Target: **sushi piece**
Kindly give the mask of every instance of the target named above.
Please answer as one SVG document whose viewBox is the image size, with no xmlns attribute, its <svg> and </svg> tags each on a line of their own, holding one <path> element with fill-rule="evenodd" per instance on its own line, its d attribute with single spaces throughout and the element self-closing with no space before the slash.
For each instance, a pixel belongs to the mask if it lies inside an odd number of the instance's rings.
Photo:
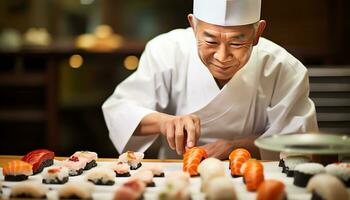
<svg viewBox="0 0 350 200">
<path fill-rule="evenodd" d="M 197 170 L 198 167 L 201 161 L 208 157 L 207 153 L 206 153 L 205 149 L 204 149 L 200 147 L 194 147 L 190 149 L 187 149 L 184 155 L 183 162 L 183 170 L 184 172 L 188 172 L 190 175 L 191 176 L 198 176 L 199 174 Z"/>
<path fill-rule="evenodd" d="M 43 180 L 42 178 L 42 183 L 47 184 L 62 184 L 66 183 L 69 179 L 69 172 L 68 168 L 62 166 L 56 167 L 58 166 L 51 166 L 53 167 L 48 167 L 43 170 L 42 174 Z"/>
<path fill-rule="evenodd" d="M 184 181 L 188 183 L 190 183 L 190 177 L 189 173 L 181 171 L 170 171 L 166 173 L 165 181 L 167 182 L 168 181 L 175 180 Z"/>
<path fill-rule="evenodd" d="M 248 191 L 256 191 L 261 183 L 264 181 L 264 171 L 262 163 L 260 161 L 253 159 L 251 159 L 245 162 L 245 164 L 246 165 L 243 172 L 245 184 Z"/>
<path fill-rule="evenodd" d="M 282 170 L 282 173 L 286 173 L 287 175 L 287 177 L 293 177 L 294 175 L 294 169 L 296 165 L 304 163 L 308 163 L 311 162 L 309 157 L 303 156 L 292 156 L 284 158 L 284 166 Z"/>
<path fill-rule="evenodd" d="M 116 177 L 130 177 L 130 168 L 128 164 L 127 163 L 119 162 L 114 162 L 112 163 L 111 163 L 108 167 L 114 171 L 116 175 Z"/>
<path fill-rule="evenodd" d="M 350 187 L 350 163 L 332 163 L 334 164 L 330 164 L 325 167 L 326 173 L 333 175 L 337 177 L 348 187 Z"/>
<path fill-rule="evenodd" d="M 168 179 L 160 190 L 158 197 L 159 200 L 190 200 L 191 198 L 189 188 L 189 183 L 183 180 L 181 180 L 169 179 L 169 181 Z"/>
<path fill-rule="evenodd" d="M 72 182 L 64 185 L 60 188 L 58 190 L 58 195 L 59 199 L 84 199 L 88 200 L 92 199 L 92 193 L 94 189 L 94 187 L 92 183 L 88 182 Z"/>
<path fill-rule="evenodd" d="M 144 170 L 140 169 L 136 171 L 132 176 L 133 177 L 135 177 L 139 179 L 145 183 L 147 187 L 155 187 L 155 184 L 153 180 L 153 175 L 152 171 L 143 169 Z"/>
<path fill-rule="evenodd" d="M 201 180 L 201 189 L 202 191 L 206 190 L 207 187 L 211 179 L 215 178 L 216 177 L 221 177 L 226 175 L 225 170 L 226 170 L 224 164 L 219 159 L 213 158 L 208 158 L 206 159 L 205 159 L 199 164 L 198 169 L 198 173 L 200 174 Z"/>
<path fill-rule="evenodd" d="M 257 200 L 286 200 L 287 198 L 287 196 L 285 190 L 285 184 L 280 181 L 270 179 L 272 180 L 266 180 L 261 184 L 260 185 L 257 192 Z"/>
<path fill-rule="evenodd" d="M 217 177 L 210 180 L 207 188 L 204 192 L 206 195 L 206 199 L 211 200 L 236 200 L 238 199 L 236 193 L 234 186 L 234 185 L 231 178 L 224 176 L 220 176 L 222 177 Z"/>
<path fill-rule="evenodd" d="M 84 170 L 88 170 L 92 168 L 97 166 L 97 162 L 96 162 L 98 158 L 98 157 L 97 153 L 89 151 L 79 151 L 75 152 L 72 156 L 74 156 L 80 158 L 85 158 L 87 163 L 86 164 L 84 168 Z"/>
<path fill-rule="evenodd" d="M 55 156 L 55 153 L 51 151 L 44 149 L 39 149 L 30 152 L 24 156 L 21 160 L 31 164 L 33 167 L 33 173 L 34 175 L 41 172 L 46 167 L 53 165 L 53 160 Z"/>
<path fill-rule="evenodd" d="M 70 158 L 64 161 L 63 162 L 63 166 L 68 168 L 69 170 L 69 175 L 72 176 L 76 176 L 82 174 L 83 171 L 86 165 L 87 161 L 85 158 L 81 157 L 71 156 Z"/>
<path fill-rule="evenodd" d="M 5 178 L 5 181 L 22 181 L 28 179 L 28 175 L 29 176 L 33 174 L 32 167 L 32 165 L 26 162 L 19 160 L 12 160 L 4 166 L 3 167 L 3 174 Z"/>
<path fill-rule="evenodd" d="M 293 184 L 300 187 L 306 187 L 308 182 L 312 176 L 313 176 L 320 173 L 325 173 L 325 169 L 324 166 L 318 163 L 304 163 L 296 166 L 294 170 L 294 179 Z"/>
<path fill-rule="evenodd" d="M 247 161 L 247 160 L 251 158 L 249 151 L 243 148 L 239 148 L 232 151 L 229 156 L 229 169 L 230 167 L 232 177 L 237 177 L 242 176 L 240 169 L 243 163 Z"/>
<path fill-rule="evenodd" d="M 154 177 L 163 177 L 165 176 L 164 171 L 161 166 L 157 165 L 149 165 L 147 166 L 142 166 L 140 169 L 150 170 L 152 172 Z"/>
<path fill-rule="evenodd" d="M 98 167 L 89 171 L 89 172 L 86 176 L 87 181 L 89 181 L 95 184 L 96 185 L 114 185 L 115 181 L 115 174 L 113 170 L 106 167 Z"/>
<path fill-rule="evenodd" d="M 303 154 L 299 153 L 294 153 L 280 152 L 279 158 L 280 156 L 279 164 L 278 166 L 283 168 L 285 167 L 284 162 L 285 159 L 289 157 L 306 157 L 310 159 L 310 156 L 308 155 Z"/>
<path fill-rule="evenodd" d="M 14 185 L 11 189 L 10 196 L 11 200 L 12 198 L 19 199 L 29 198 L 30 199 L 46 199 L 46 194 L 48 191 L 48 189 L 41 184 L 40 184 L 33 182 L 24 182 Z"/>
<path fill-rule="evenodd" d="M 114 196 L 114 200 L 121 200 L 119 199 L 128 200 L 136 200 L 143 199 L 143 193 L 145 192 L 146 188 L 146 187 L 145 183 L 138 178 L 134 177 L 130 177 L 126 182 L 124 182 L 122 186 L 117 189 Z"/>
<path fill-rule="evenodd" d="M 312 193 L 312 200 L 349 200 L 350 196 L 346 188 L 340 180 L 332 175 L 323 173 L 325 174 L 318 174 L 311 178 L 308 183 L 306 188 L 308 192 Z"/>
<path fill-rule="evenodd" d="M 142 165 L 142 161 L 144 157 L 144 154 L 140 152 L 127 151 L 119 156 L 118 160 L 120 161 L 118 162 L 123 162 L 128 164 L 130 166 L 130 170 L 135 170 L 141 167 Z"/>
</svg>

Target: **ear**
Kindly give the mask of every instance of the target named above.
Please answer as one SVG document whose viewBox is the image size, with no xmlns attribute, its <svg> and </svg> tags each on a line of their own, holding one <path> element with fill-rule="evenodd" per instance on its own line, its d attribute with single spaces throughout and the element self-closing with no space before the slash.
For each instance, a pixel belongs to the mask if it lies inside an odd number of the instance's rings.
<svg viewBox="0 0 350 200">
<path fill-rule="evenodd" d="M 266 25 L 266 21 L 265 20 L 261 20 L 258 22 L 258 26 L 254 40 L 253 46 L 254 44 L 254 46 L 258 44 L 259 40 L 260 37 L 265 29 Z"/>
<path fill-rule="evenodd" d="M 194 15 L 192 14 L 188 14 L 187 18 L 189 23 L 193 30 L 194 32 L 195 28 Z"/>
</svg>

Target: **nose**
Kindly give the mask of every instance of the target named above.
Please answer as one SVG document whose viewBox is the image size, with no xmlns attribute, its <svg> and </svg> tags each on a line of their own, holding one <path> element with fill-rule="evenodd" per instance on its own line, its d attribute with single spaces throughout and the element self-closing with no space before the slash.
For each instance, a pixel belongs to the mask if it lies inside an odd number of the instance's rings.
<svg viewBox="0 0 350 200">
<path fill-rule="evenodd" d="M 232 59 L 232 55 L 231 53 L 224 44 L 220 44 L 222 45 L 219 45 L 218 50 L 215 52 L 213 57 L 220 62 L 223 63 L 230 61 Z"/>
</svg>

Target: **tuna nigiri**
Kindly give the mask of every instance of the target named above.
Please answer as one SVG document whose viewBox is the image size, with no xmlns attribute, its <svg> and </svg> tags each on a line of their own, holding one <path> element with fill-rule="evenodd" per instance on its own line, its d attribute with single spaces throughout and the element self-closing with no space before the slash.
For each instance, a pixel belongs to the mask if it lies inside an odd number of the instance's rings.
<svg viewBox="0 0 350 200">
<path fill-rule="evenodd" d="M 261 162 L 257 160 L 253 159 L 251 159 L 245 162 L 245 168 L 243 172 L 245 182 L 247 190 L 250 191 L 255 191 L 264 180 L 263 166 Z"/>
<path fill-rule="evenodd" d="M 193 148 L 186 150 L 183 160 L 183 170 L 184 172 L 188 172 L 190 175 L 191 176 L 196 176 L 198 175 L 198 171 L 197 170 L 198 166 L 202 160 L 208 157 L 207 153 L 206 153 L 205 149 L 198 147 L 193 147 Z"/>
<path fill-rule="evenodd" d="M 53 165 L 53 160 L 55 155 L 54 152 L 44 149 L 39 149 L 30 152 L 24 156 L 21 160 L 29 163 L 33 165 L 33 174 L 36 174 L 42 172 L 43 168 Z"/>
<path fill-rule="evenodd" d="M 267 180 L 260 184 L 260 185 L 257 192 L 257 200 L 282 200 L 286 199 L 285 186 L 281 181 L 275 180 Z"/>
<path fill-rule="evenodd" d="M 251 156 L 249 152 L 249 151 L 243 148 L 239 148 L 234 150 L 230 153 L 229 158 L 230 163 L 229 166 L 231 171 L 231 175 L 234 177 L 242 176 L 242 174 L 240 171 L 242 164 L 252 157 Z"/>
<path fill-rule="evenodd" d="M 4 166 L 3 167 L 3 174 L 5 177 L 5 181 L 20 181 L 28 179 L 28 175 L 29 176 L 33 174 L 32 167 L 32 165 L 26 162 L 19 160 L 15 160 L 11 161 Z"/>
</svg>

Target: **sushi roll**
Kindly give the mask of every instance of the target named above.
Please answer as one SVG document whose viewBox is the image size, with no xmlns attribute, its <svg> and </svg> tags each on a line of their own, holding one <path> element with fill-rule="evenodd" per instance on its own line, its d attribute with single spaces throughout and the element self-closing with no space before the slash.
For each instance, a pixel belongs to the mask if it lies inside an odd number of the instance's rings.
<svg viewBox="0 0 350 200">
<path fill-rule="evenodd" d="M 158 165 L 149 165 L 147 166 L 143 166 L 139 169 L 150 170 L 152 172 L 154 177 L 163 177 L 165 176 L 164 171 L 162 167 Z"/>
<path fill-rule="evenodd" d="M 333 175 L 337 177 L 348 187 L 350 187 L 350 163 L 332 163 L 334 164 L 330 164 L 325 167 L 326 171 L 326 173 Z"/>
<path fill-rule="evenodd" d="M 68 183 L 64 185 L 60 188 L 58 190 L 58 195 L 59 199 L 83 199 L 88 200 L 92 199 L 92 193 L 94 189 L 94 187 L 92 183 L 88 182 L 71 182 L 73 183 Z"/>
<path fill-rule="evenodd" d="M 87 162 L 84 168 L 84 170 L 88 170 L 92 168 L 97 166 L 97 161 L 98 157 L 97 153 L 89 151 L 79 151 L 75 152 L 72 156 L 79 157 L 77 158 L 82 158 L 86 159 L 86 163 Z"/>
<path fill-rule="evenodd" d="M 141 167 L 142 165 L 142 161 L 144 157 L 144 154 L 140 152 L 127 151 L 119 156 L 118 160 L 120 161 L 118 162 L 123 162 L 128 164 L 130 166 L 130 170 L 135 170 Z"/>
<path fill-rule="evenodd" d="M 224 164 L 219 159 L 213 158 L 207 158 L 200 163 L 198 167 L 198 171 L 200 175 L 201 181 L 201 189 L 202 191 L 206 190 L 207 187 L 210 180 L 216 177 L 221 177 L 226 175 L 225 170 L 226 170 Z"/>
<path fill-rule="evenodd" d="M 114 171 L 116 175 L 116 177 L 130 177 L 130 168 L 128 164 L 127 163 L 119 162 L 114 162 L 112 163 L 111 163 L 108 167 Z"/>
<path fill-rule="evenodd" d="M 243 175 L 240 173 L 240 169 L 243 163 L 247 161 L 247 160 L 251 158 L 249 151 L 243 148 L 239 148 L 232 151 L 229 156 L 229 169 L 230 167 L 232 177 L 238 177 Z"/>
<path fill-rule="evenodd" d="M 280 152 L 279 159 L 280 157 L 279 164 L 278 166 L 283 168 L 285 167 L 284 162 L 285 159 L 289 157 L 298 156 L 305 157 L 309 158 L 310 156 L 304 154 L 298 153 L 294 153 Z"/>
<path fill-rule="evenodd" d="M 181 180 L 169 179 L 170 180 L 166 181 L 162 188 L 161 188 L 157 198 L 160 200 L 190 200 L 191 198 L 189 188 L 189 183 L 185 181 Z"/>
<path fill-rule="evenodd" d="M 115 174 L 113 170 L 106 167 L 98 167 L 89 171 L 89 172 L 86 176 L 87 181 L 89 181 L 95 184 L 96 185 L 114 185 L 115 181 Z"/>
<path fill-rule="evenodd" d="M 42 178 L 42 183 L 47 184 L 62 184 L 66 183 L 69 179 L 69 172 L 68 168 L 61 166 L 57 167 L 55 166 L 51 166 L 53 167 L 48 167 L 43 170 L 42 174 L 43 180 Z"/>
<path fill-rule="evenodd" d="M 122 186 L 117 189 L 114 196 L 114 200 L 122 200 L 120 199 L 127 200 L 136 200 L 143 199 L 143 193 L 145 192 L 146 188 L 146 187 L 145 183 L 138 178 L 134 177 L 130 177 L 126 182 L 124 182 Z"/>
<path fill-rule="evenodd" d="M 12 198 L 17 199 L 23 199 L 27 198 L 32 199 L 45 199 L 47 198 L 46 194 L 48 191 L 48 189 L 42 185 L 34 182 L 28 183 L 30 182 L 25 182 L 14 185 L 11 189 L 10 196 L 11 200 Z"/>
<path fill-rule="evenodd" d="M 41 172 L 46 167 L 53 165 L 53 160 L 55 156 L 55 153 L 51 151 L 44 149 L 39 149 L 30 152 L 24 156 L 21 160 L 31 164 L 33 167 L 33 173 L 34 175 Z"/>
<path fill-rule="evenodd" d="M 325 169 L 324 166 L 318 163 L 304 163 L 296 166 L 294 170 L 294 180 L 293 184 L 300 187 L 306 187 L 307 184 L 311 177 L 317 174 L 324 173 L 325 173 Z"/>
<path fill-rule="evenodd" d="M 133 177 L 135 177 L 139 179 L 145 183 L 147 187 L 155 187 L 155 184 L 153 180 L 153 175 L 152 171 L 148 170 L 144 170 L 140 169 L 136 171 L 132 176 Z"/>
<path fill-rule="evenodd" d="M 310 158 L 305 156 L 292 156 L 284 158 L 284 166 L 282 170 L 282 173 L 286 173 L 287 175 L 287 177 L 293 177 L 294 175 L 294 169 L 296 165 L 304 163 L 308 163 L 310 162 Z"/>
<path fill-rule="evenodd" d="M 87 162 L 87 160 L 85 158 L 81 157 L 71 156 L 70 158 L 64 161 L 63 162 L 63 166 L 68 168 L 69 170 L 69 175 L 72 176 L 76 176 L 82 174 Z"/>
<path fill-rule="evenodd" d="M 312 193 L 312 200 L 349 200 L 350 196 L 346 188 L 340 180 L 332 175 L 328 174 L 318 174 L 311 178 L 308 183 L 306 188 L 308 192 Z"/>
<path fill-rule="evenodd" d="M 233 182 L 231 178 L 224 176 L 220 177 L 216 177 L 209 181 L 208 187 L 207 188 L 204 192 L 206 195 L 206 199 L 209 200 L 237 200 L 237 197 Z"/>
<path fill-rule="evenodd" d="M 259 187 L 257 193 L 257 200 L 287 200 L 287 196 L 285 190 L 285 184 L 280 181 L 270 179 L 272 180 L 265 180 Z"/>
<path fill-rule="evenodd" d="M 19 160 L 15 160 L 11 161 L 4 166 L 3 167 L 3 174 L 5 178 L 5 181 L 22 181 L 28 179 L 28 175 L 29 176 L 33 174 L 32 167 L 32 165 L 26 162 Z"/>
<path fill-rule="evenodd" d="M 264 181 L 264 169 L 262 164 L 260 161 L 253 159 L 249 159 L 249 160 L 245 162 L 245 165 L 243 173 L 244 179 L 245 184 L 248 191 L 256 191 L 261 183 Z"/>
<path fill-rule="evenodd" d="M 209 157 L 208 156 L 205 150 L 206 149 L 204 149 L 200 147 L 194 147 L 190 149 L 187 149 L 184 155 L 183 156 L 183 170 L 184 172 L 188 172 L 190 175 L 191 176 L 198 176 L 199 174 L 197 170 L 198 167 L 202 160 L 203 160 Z"/>
</svg>

